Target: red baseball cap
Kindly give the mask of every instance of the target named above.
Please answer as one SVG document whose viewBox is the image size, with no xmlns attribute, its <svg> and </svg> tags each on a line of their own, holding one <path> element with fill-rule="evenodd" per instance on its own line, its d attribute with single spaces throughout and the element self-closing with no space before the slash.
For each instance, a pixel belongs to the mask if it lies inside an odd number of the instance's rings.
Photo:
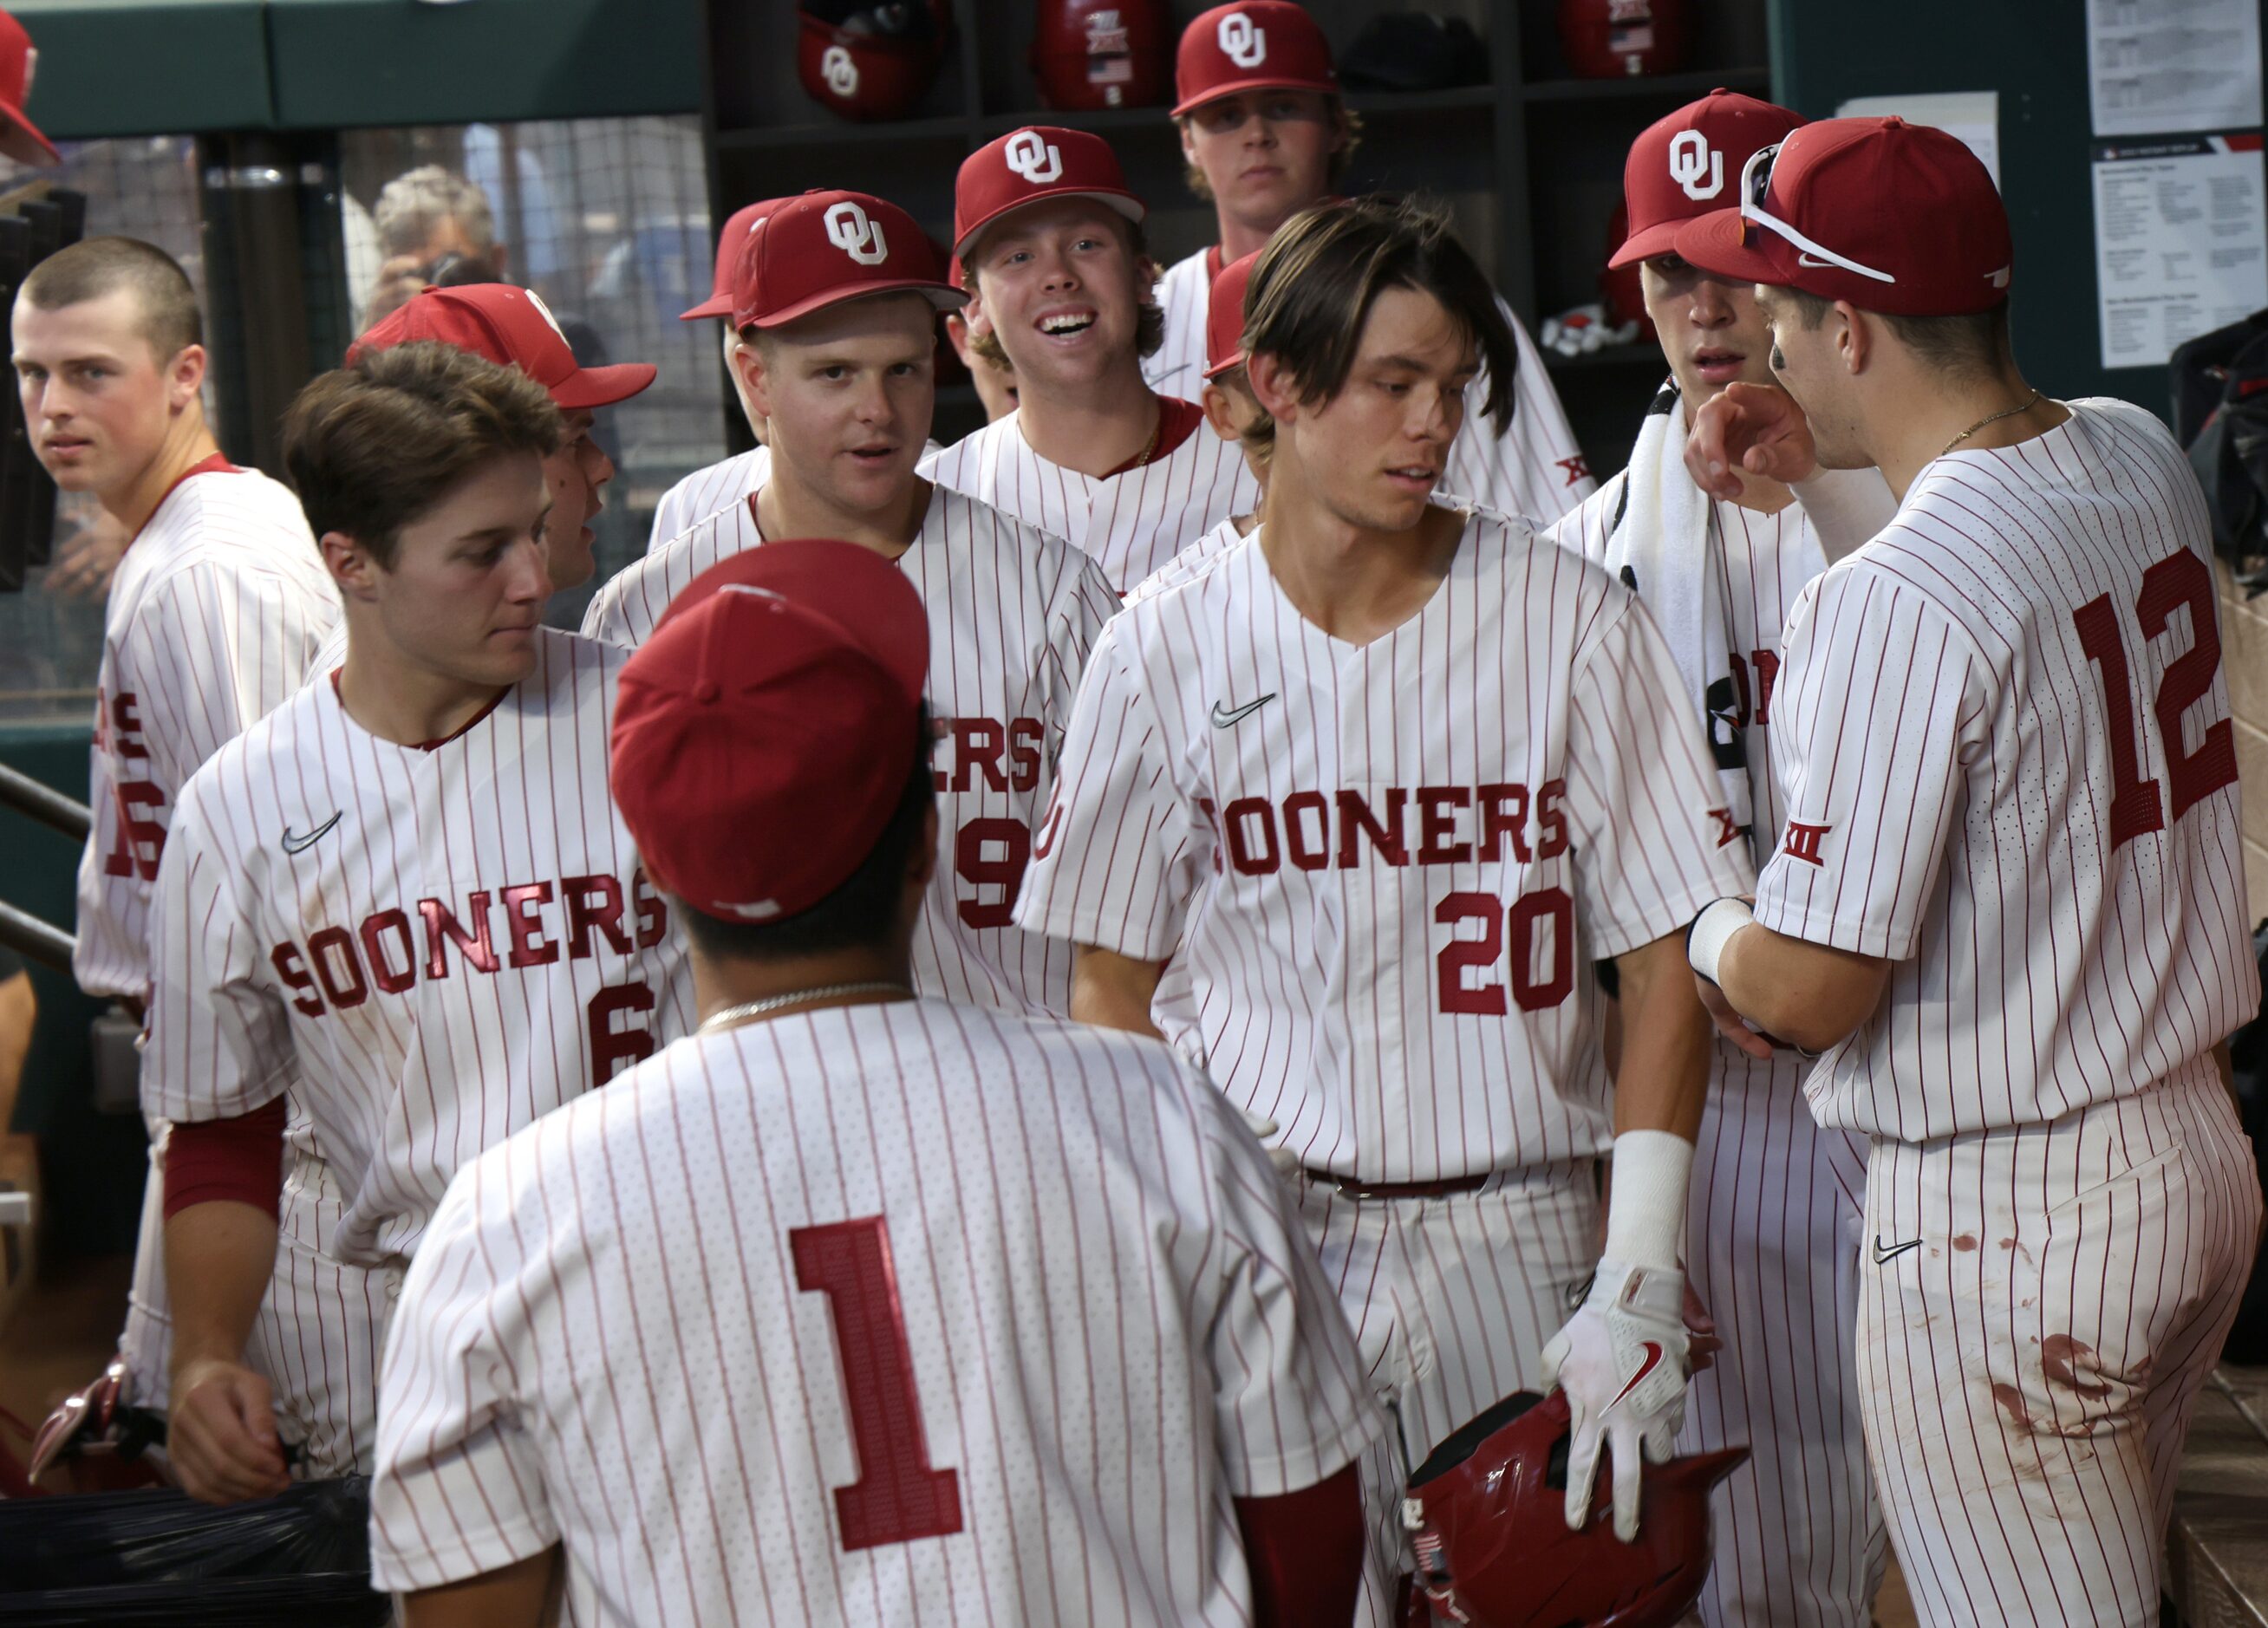
<svg viewBox="0 0 2268 1628">
<path fill-rule="evenodd" d="M 1778 143 L 1807 121 L 1789 109 L 1719 88 L 1650 125 L 1634 142 L 1625 163 L 1624 196 L 1629 219 L 1628 234 L 1609 261 L 1609 269 L 1672 252 L 1679 227 L 1688 221 L 1733 203 L 1748 160 L 1761 148 Z"/>
<path fill-rule="evenodd" d="M 964 261 L 977 233 L 998 218 L 1025 205 L 1058 197 L 1094 198 L 1137 225 L 1145 219 L 1147 209 L 1128 186 L 1115 152 L 1101 136 L 1062 127 L 1028 126 L 994 140 L 963 160 L 957 175 L 953 253 Z"/>
<path fill-rule="evenodd" d="M 1961 140 L 1941 130 L 1893 117 L 1828 120 L 1808 124 L 1755 154 L 1745 167 L 1734 206 L 1687 223 L 1675 235 L 1675 252 L 1703 270 L 1804 291 L 1875 312 L 1915 316 L 1964 314 L 1988 310 L 2007 297 L 2013 246 L 2005 206 L 1984 166 Z"/>
<path fill-rule="evenodd" d="M 416 341 L 436 341 L 520 370 L 545 387 L 558 408 L 569 411 L 608 406 L 636 395 L 652 384 L 658 370 L 651 364 L 622 364 L 593 368 L 580 367 L 555 319 L 535 293 L 512 284 L 494 284 L 445 288 L 429 286 L 373 326 L 350 347 L 346 359 L 350 366 L 364 357 Z"/>
<path fill-rule="evenodd" d="M 1206 365 L 1203 375 L 1208 381 L 1245 363 L 1242 343 L 1245 298 L 1252 271 L 1262 251 L 1256 250 L 1223 267 L 1212 278 L 1210 288 L 1206 335 Z"/>
<path fill-rule="evenodd" d="M 1336 96 L 1340 92 L 1329 46 L 1318 25 L 1300 6 L 1285 0 L 1245 0 L 1241 4 L 1220 4 L 1198 15 L 1185 29 L 1177 51 L 1176 103 L 1170 114 L 1177 119 L 1208 101 L 1246 90 L 1296 88 Z"/>
<path fill-rule="evenodd" d="M 649 873 L 660 887 L 705 915 L 754 924 L 782 920 L 813 907 L 846 880 L 871 852 L 904 792 L 920 745 L 917 727 L 928 662 L 928 620 L 917 590 L 895 564 L 855 543 L 807 539 L 767 543 L 734 556 L 694 578 L 621 673 L 611 739 L 612 793 Z"/>
<path fill-rule="evenodd" d="M 6 11 L 0 11 L 0 153 L 26 166 L 47 166 L 60 163 L 59 154 L 49 141 L 22 111 L 32 88 L 38 52 L 21 24 Z"/>
<path fill-rule="evenodd" d="M 681 314 L 681 321 L 733 316 L 738 264 L 748 246 L 747 239 L 770 213 L 792 200 L 784 197 L 765 200 L 742 207 L 729 217 L 719 236 L 715 258 L 711 297 Z"/>
<path fill-rule="evenodd" d="M 903 291 L 923 293 L 938 310 L 957 309 L 967 298 L 944 280 L 933 247 L 911 217 L 894 204 L 866 194 L 843 190 L 813 191 L 780 203 L 749 236 L 737 269 L 733 318 L 736 328 L 771 328 L 843 300 Z"/>
</svg>

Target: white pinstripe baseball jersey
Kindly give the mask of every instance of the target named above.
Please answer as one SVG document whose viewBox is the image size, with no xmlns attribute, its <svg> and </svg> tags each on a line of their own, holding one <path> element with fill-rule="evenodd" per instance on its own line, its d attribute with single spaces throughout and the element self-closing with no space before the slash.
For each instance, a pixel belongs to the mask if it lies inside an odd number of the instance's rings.
<svg viewBox="0 0 2268 1628">
<path fill-rule="evenodd" d="M 983 503 L 936 485 L 920 532 L 900 561 L 928 609 L 932 645 L 927 694 L 937 733 L 934 778 L 939 799 L 939 858 L 914 943 L 916 986 L 924 995 L 1062 1014 L 1068 1012 L 1071 957 L 1069 947 L 1012 925 L 1012 910 L 1029 856 L 1032 831 L 1051 793 L 1064 727 L 1092 644 L 1117 604 L 1098 566 L 1074 549 Z M 626 569 L 594 599 L 584 625 L 586 636 L 627 647 L 642 645 L 677 593 L 703 570 L 762 542 L 753 495 Z"/>
<path fill-rule="evenodd" d="M 1033 929 L 1166 966 L 1152 1013 L 1163 1034 L 1208 1064 L 1231 1099 L 1275 1120 L 1307 1168 L 1372 1181 L 1428 1181 L 1565 1160 L 1599 1151 L 1609 1140 L 1592 963 L 1681 929 L 1709 899 L 1745 889 L 1751 871 L 1742 849 L 1719 845 L 1713 777 L 1678 705 L 1676 669 L 1642 607 L 1604 572 L 1511 521 L 1472 515 L 1443 586 L 1418 615 L 1365 647 L 1345 644 L 1304 621 L 1278 586 L 1257 540 L 1247 539 L 1202 576 L 1127 609 L 1104 630 L 1072 717 L 1056 804 L 1043 824 L 1016 918 Z"/>
<path fill-rule="evenodd" d="M 517 1128 L 606 1079 L 691 1026 L 690 982 L 681 937 L 644 873 L 608 794 L 608 740 L 622 652 L 554 630 L 538 631 L 536 670 L 457 734 L 429 746 L 403 747 L 372 736 L 347 717 L 332 683 L 310 685 L 214 757 L 186 792 L 153 907 L 153 954 L 161 970 L 142 1072 L 144 1110 L 177 1121 L 240 1116 L 287 1092 L 347 1200 L 331 1249 L 342 1261 L 370 1265 L 409 1256 L 457 1166 Z"/>
<path fill-rule="evenodd" d="M 455 1182 L 409 1279 L 387 1353 L 372 1514 L 372 1580 L 383 1588 L 430 1587 L 563 1544 L 570 1615 L 584 1623 L 1247 1624 L 1252 1605 L 1231 1497 L 1272 1497 L 1319 1483 L 1352 1463 L 1381 1430 L 1336 1305 L 1263 1154 L 1207 1083 L 1156 1043 L 1064 1023 L 928 1000 L 806 1013 L 688 1040 L 482 1156 Z"/>
<path fill-rule="evenodd" d="M 1822 1060 L 1808 1087 L 1821 1123 L 1911 1141 L 2040 1122 L 2150 1087 L 2204 1054 L 2255 1013 L 2259 999 L 2239 843 L 2237 774 L 2203 499 L 2182 453 L 2157 419 L 2128 403 L 2072 402 L 2067 423 L 2013 447 L 1951 453 L 1924 468 L 1887 530 L 1822 576 L 1793 613 L 1772 724 L 1788 812 L 1780 847 L 1760 880 L 1756 918 L 1778 932 L 1894 961 L 1878 1012 Z"/>
<path fill-rule="evenodd" d="M 1006 415 L 923 461 L 919 470 L 925 477 L 979 499 L 1043 532 L 1066 539 L 1097 562 L 1115 592 L 1138 584 L 1224 518 L 1256 510 L 1261 490 L 1238 448 L 1187 417 L 1197 409 L 1168 399 L 1167 410 L 1181 417 L 1185 427 L 1178 444 L 1161 447 L 1153 461 L 1101 480 L 1053 463 L 1030 449 L 1020 430 L 1020 412 Z"/>
<path fill-rule="evenodd" d="M 1186 546 L 1158 569 L 1127 591 L 1123 602 L 1130 606 L 1205 573 L 1220 556 L 1250 534 L 1239 528 L 1239 516 L 1231 516 Z"/>
<path fill-rule="evenodd" d="M 151 978 L 147 912 L 163 847 L 181 788 L 214 751 L 296 690 L 318 644 L 339 618 L 338 599 L 295 496 L 281 483 L 215 459 L 186 475 L 166 496 L 127 549 L 114 576 L 106 610 L 90 786 L 92 824 L 78 870 L 75 977 L 89 993 L 144 998 Z"/>
<path fill-rule="evenodd" d="M 770 454 L 767 447 L 761 446 L 693 471 L 669 488 L 656 505 L 648 549 L 649 554 L 708 517 L 744 500 L 763 484 L 770 470 Z"/>
<path fill-rule="evenodd" d="M 1485 367 L 1466 392 L 1468 418 L 1451 450 L 1440 490 L 1506 513 L 1549 522 L 1592 494 L 1596 485 L 1539 353 L 1511 306 L 1498 299 L 1519 352 L 1513 423 L 1499 440 L 1479 415 L 1487 399 L 1488 376 Z M 1197 397 L 1203 388 L 1211 281 L 1219 269 L 1217 247 L 1209 247 L 1178 262 L 1160 276 L 1155 297 L 1165 316 L 1165 343 L 1141 365 L 1146 382 L 1163 394 Z"/>
</svg>

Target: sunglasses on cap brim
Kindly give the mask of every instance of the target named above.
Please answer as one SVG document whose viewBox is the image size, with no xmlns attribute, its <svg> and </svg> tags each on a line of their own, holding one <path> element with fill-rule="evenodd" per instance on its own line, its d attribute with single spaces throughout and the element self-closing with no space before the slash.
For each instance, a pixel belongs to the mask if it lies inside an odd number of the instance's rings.
<svg viewBox="0 0 2268 1628">
<path fill-rule="evenodd" d="M 1781 144 L 1776 143 L 1759 150 L 1748 159 L 1742 179 L 1740 211 L 1742 218 L 1742 246 L 1751 249 L 1759 246 L 1758 228 L 1769 230 L 1797 247 L 1799 264 L 1838 268 L 1881 283 L 1896 284 L 1895 276 L 1857 262 L 1817 243 L 1764 208 L 1773 166 Z"/>
</svg>

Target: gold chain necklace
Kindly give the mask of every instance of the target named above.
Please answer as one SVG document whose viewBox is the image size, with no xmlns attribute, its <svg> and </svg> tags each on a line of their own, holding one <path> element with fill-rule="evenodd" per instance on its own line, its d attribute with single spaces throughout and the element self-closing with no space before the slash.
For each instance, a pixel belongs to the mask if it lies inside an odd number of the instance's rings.
<svg viewBox="0 0 2268 1628">
<path fill-rule="evenodd" d="M 2012 407 L 1987 415 L 1952 438 L 1937 456 L 1944 456 L 1978 431 L 1995 421 L 2025 412 L 2043 400 L 2042 393 L 2035 389 L 2029 400 Z"/>
</svg>

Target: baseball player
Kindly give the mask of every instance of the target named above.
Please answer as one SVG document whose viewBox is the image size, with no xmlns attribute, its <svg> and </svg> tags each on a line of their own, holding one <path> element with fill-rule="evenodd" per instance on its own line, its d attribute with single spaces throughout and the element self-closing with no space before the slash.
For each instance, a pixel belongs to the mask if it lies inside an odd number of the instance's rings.
<svg viewBox="0 0 2268 1628">
<path fill-rule="evenodd" d="M 960 312 L 946 313 L 943 320 L 945 332 L 979 398 L 989 424 L 1013 413 L 1020 398 L 1012 369 L 993 346 L 994 356 L 980 355 L 974 347 L 966 320 Z M 948 266 L 948 279 L 956 289 L 967 286 L 958 257 L 953 257 Z"/>
<path fill-rule="evenodd" d="M 1715 1563 L 1698 1606 L 1705 1624 L 1866 1628 L 1887 1551 L 1866 1462 L 1853 1366 L 1865 1154 L 1862 1138 L 1816 1126 L 1800 1094 L 1807 1064 L 1786 1050 L 1760 1060 L 1722 1041 L 1715 1047 L 1688 1204 L 1689 1279 L 1724 1344 L 1712 1367 L 1694 1376 L 1680 1451 L 1751 1448 L 1713 1500 Z M 1777 689 L 1781 630 L 1797 596 L 1826 565 L 1809 509 L 1849 546 L 1889 521 L 1895 504 L 1875 470 L 1814 477 L 1800 494 L 1762 475 L 1743 479 L 1735 496 L 1712 500 L 1687 470 L 1683 453 L 1695 410 L 1733 382 L 1768 383 L 1770 340 L 1750 284 L 1700 272 L 1674 251 L 1680 226 L 1732 196 L 1749 157 L 1803 122 L 1793 112 L 1719 91 L 1656 122 L 1632 144 L 1624 175 L 1630 232 L 1609 264 L 1635 265 L 1671 374 L 1640 429 L 1628 467 L 1551 528 L 1553 535 L 1634 586 L 1666 637 L 1683 674 L 1689 718 L 1707 733 L 1727 793 L 1759 866 L 1771 856 L 1784 818 L 1766 729 Z"/>
<path fill-rule="evenodd" d="M 1257 251 L 1223 268 L 1213 279 L 1213 298 L 1207 323 L 1205 366 L 1201 406 L 1213 434 L 1239 446 L 1264 501 L 1267 475 L 1266 443 L 1257 434 L 1267 417 L 1252 395 L 1242 352 L 1243 306 L 1251 271 L 1258 258 Z M 1191 543 L 1126 594 L 1127 604 L 1154 595 L 1210 568 L 1211 563 L 1254 531 L 1259 519 L 1257 509 L 1250 513 L 1231 515 Z"/>
<path fill-rule="evenodd" d="M 63 490 L 89 493 L 131 539 L 107 594 L 90 781 L 92 822 L 78 873 L 75 976 L 87 991 L 143 1007 L 152 979 L 148 916 L 151 890 L 181 787 L 215 750 L 298 688 L 313 651 L 339 617 L 339 603 L 296 500 L 282 484 L 228 464 L 207 424 L 201 395 L 207 364 L 198 303 L 186 275 L 163 251 L 134 239 L 88 239 L 43 261 L 25 281 L 11 313 L 14 365 L 33 451 Z M 158 1232 L 165 1126 L 152 1123 L 153 1154 L 143 1236 L 118 1363 L 96 1386 L 113 1402 L 164 1411 L 169 1322 Z M 68 1434 L 86 1406 L 57 1417 Z"/>
<path fill-rule="evenodd" d="M 940 804 L 938 858 L 913 954 L 918 989 L 946 998 L 1062 1014 L 1070 1008 L 1070 947 L 1013 926 L 1011 916 L 1087 652 L 1117 603 L 1098 565 L 1074 549 L 978 500 L 924 480 L 914 472 L 932 411 L 935 311 L 963 298 L 941 279 L 930 246 L 902 210 L 862 193 L 805 194 L 771 216 L 735 296 L 743 387 L 774 430 L 770 477 L 752 497 L 708 519 L 616 577 L 591 606 L 585 633 L 624 646 L 642 645 L 685 585 L 718 561 L 780 536 L 828 535 L 861 543 L 897 562 L 929 610 L 930 691 L 941 741 L 933 770 Z"/>
<path fill-rule="evenodd" d="M 1155 295 L 1165 316 L 1164 342 L 1143 361 L 1144 376 L 1161 393 L 1191 392 L 1204 366 L 1209 285 L 1224 263 L 1257 251 L 1286 220 L 1337 191 L 1359 137 L 1359 123 L 1341 99 L 1329 43 L 1311 14 L 1292 0 L 1239 0 L 1203 11 L 1184 30 L 1177 54 L 1175 121 L 1192 189 L 1215 208 L 1219 241 L 1167 269 Z M 1513 408 L 1508 426 L 1488 426 L 1482 410 L 1491 381 L 1485 371 L 1475 380 L 1467 411 L 1468 430 L 1454 445 L 1442 489 L 1508 513 L 1551 519 L 1593 491 L 1593 479 L 1543 363 L 1517 317 L 1498 301 L 1506 324 L 1514 336 Z"/>
<path fill-rule="evenodd" d="M 333 680 L 307 686 L 211 759 L 185 791 L 158 880 L 151 934 L 160 964 L 144 1064 L 144 1109 L 176 1122 L 166 1194 L 167 1272 L 176 1290 L 170 1454 L 184 1487 L 220 1502 L 272 1493 L 284 1479 L 268 1385 L 239 1360 L 276 1242 L 279 1133 L 285 1110 L 310 1123 L 340 1211 L 320 1252 L 345 1263 L 398 1275 L 455 1167 L 514 1129 L 605 1080 L 691 1026 L 682 947 L 611 806 L 604 750 L 620 652 L 541 626 L 548 493 L 541 463 L 563 439 L 560 415 L 537 381 L 455 348 L 422 341 L 373 353 L 304 389 L 285 421 L 285 460 L 343 601 L 351 637 Z M 340 1410 L 372 1407 L 368 1373 L 332 1392 Z"/>
<path fill-rule="evenodd" d="M 1153 393 L 1140 375 L 1140 353 L 1156 343 L 1158 309 L 1148 298 L 1152 272 L 1141 231 L 1145 208 L 1127 188 L 1116 157 L 1100 136 L 1053 127 L 1027 127 L 992 142 L 963 161 L 956 182 L 954 245 L 971 296 L 964 313 L 980 357 L 998 350 L 1014 368 L 1019 409 L 922 463 L 921 474 L 1071 541 L 1097 561 L 1116 589 L 1132 587 L 1222 519 L 1256 508 L 1258 490 L 1237 449 L 1199 431 L 1204 414 L 1193 402 Z"/>
<path fill-rule="evenodd" d="M 711 298 L 681 314 L 681 321 L 724 318 L 723 355 L 725 370 L 756 446 L 689 473 L 669 488 L 656 505 L 649 546 L 649 553 L 712 514 L 740 503 L 762 485 L 769 465 L 765 428 L 743 385 L 736 357 L 740 333 L 732 321 L 737 282 L 736 269 L 749 239 L 773 210 L 790 200 L 775 198 L 747 204 L 730 216 L 719 235 Z"/>
<path fill-rule="evenodd" d="M 1512 521 L 1432 502 L 1481 357 L 1498 363 L 1489 407 L 1502 413 L 1513 343 L 1481 272 L 1436 215 L 1374 199 L 1304 213 L 1263 251 L 1248 292 L 1244 367 L 1273 433 L 1266 523 L 1200 576 L 1128 608 L 1106 628 L 1087 669 L 1017 920 L 1079 943 L 1074 1016 L 1163 1035 L 1209 1070 L 1298 1168 L 1301 1214 L 1342 1298 L 1374 1385 L 1395 1405 L 1410 1461 L 1510 1392 L 1560 1381 L 1577 1418 L 1566 1491 L 1571 1526 L 1585 1517 L 1605 1433 L 1611 1433 L 1616 1529 L 1635 1530 L 1639 1455 L 1668 1455 L 1685 1389 L 1681 1255 L 1686 1179 L 1705 1079 L 1706 1020 L 1686 991 L 1676 935 L 1706 891 L 1751 873 L 1743 850 L 1718 843 L 1719 797 L 1679 704 L 1677 669 L 1641 606 L 1606 573 Z M 1398 1496 L 1407 1465 L 1373 1460 L 1369 1619 L 1386 1620 L 1403 1558 Z M 1591 962 L 1606 957 L 1620 969 L 1628 1035 L 1610 1120 Z M 1616 1129 L 1617 1181 L 1602 1259 L 1594 1164 Z"/>
<path fill-rule="evenodd" d="M 1362 1525 L 1355 1464 L 1381 1427 L 1344 1324 L 1264 1155 L 1205 1080 L 1162 1046 L 1063 1022 L 914 997 L 913 932 L 924 906 L 937 819 L 923 695 L 934 613 L 875 550 L 843 541 L 784 541 L 740 555 L 699 577 L 622 673 L 614 777 L 623 814 L 690 940 L 702 1028 L 614 1084 L 489 1150 L 453 1182 L 406 1284 L 386 1361 L 381 1452 L 372 1490 L 372 1579 L 401 1592 L 408 1624 L 534 1628 L 556 1588 L 576 1623 L 1346 1624 L 1354 1605 Z"/>
<path fill-rule="evenodd" d="M 2155 1624 L 2165 1529 L 2189 1411 L 2233 1316 L 2262 1213 L 2256 1175 L 2214 1053 L 2259 1003 L 2239 847 L 2238 794 L 2203 501 L 2179 449 L 2151 414 L 2117 401 L 2052 401 L 2024 383 L 2007 343 L 2011 236 L 1999 196 L 1984 168 L 1955 137 L 1889 118 L 1811 123 L 1749 161 L 1733 207 L 1683 226 L 1675 252 L 1714 275 L 1756 279 L 1784 393 L 1738 385 L 1696 416 L 1702 469 L 1727 491 L 1742 469 L 1789 480 L 1817 466 L 1878 468 L 1902 502 L 1892 524 L 1805 589 L 1791 616 L 1771 723 L 1787 822 L 1753 902 L 1716 902 L 1694 924 L 1690 954 L 1727 1030 L 1759 1055 L 1767 1043 L 1737 1020 L 1822 1056 L 1807 1089 L 1822 1126 L 1869 1136 L 1857 1371 L 1868 1448 L 1898 1561 L 1925 1623 Z"/>
</svg>

